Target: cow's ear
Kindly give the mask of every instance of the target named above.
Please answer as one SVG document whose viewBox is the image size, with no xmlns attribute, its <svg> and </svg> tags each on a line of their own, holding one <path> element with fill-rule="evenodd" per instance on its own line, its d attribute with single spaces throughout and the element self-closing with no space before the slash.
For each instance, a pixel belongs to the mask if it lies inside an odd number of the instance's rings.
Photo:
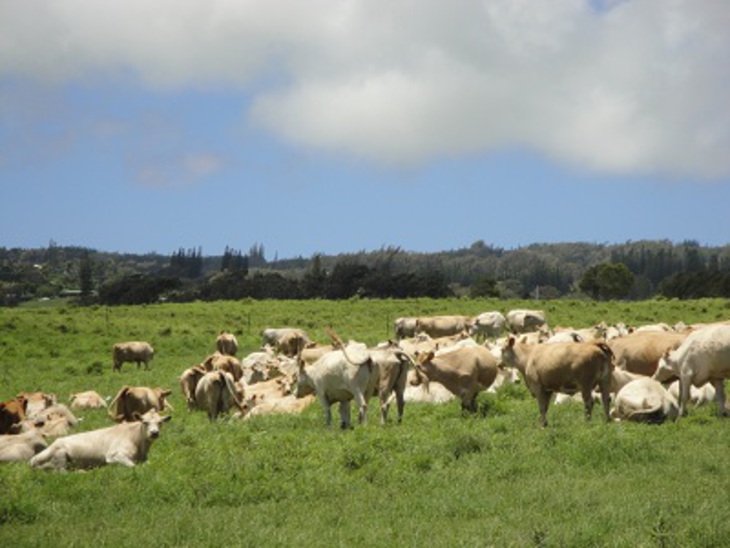
<svg viewBox="0 0 730 548">
<path fill-rule="evenodd" d="M 510 336 L 508 339 L 508 346 L 510 347 L 514 346 L 515 342 L 515 338 L 514 336 Z"/>
<path fill-rule="evenodd" d="M 161 418 L 161 422 L 169 422 L 172 418 L 171 414 L 166 416 L 164 416 Z"/>
<path fill-rule="evenodd" d="M 172 392 L 172 390 L 168 389 L 164 389 L 162 393 L 163 396 L 169 396 Z"/>
<path fill-rule="evenodd" d="M 142 416 L 140 413 L 135 411 L 135 412 L 132 413 L 132 417 L 134 421 L 140 421 L 142 420 Z"/>
<path fill-rule="evenodd" d="M 426 356 L 425 360 L 423 361 L 430 361 L 435 357 L 435 353 L 433 351 L 429 351 Z"/>
</svg>

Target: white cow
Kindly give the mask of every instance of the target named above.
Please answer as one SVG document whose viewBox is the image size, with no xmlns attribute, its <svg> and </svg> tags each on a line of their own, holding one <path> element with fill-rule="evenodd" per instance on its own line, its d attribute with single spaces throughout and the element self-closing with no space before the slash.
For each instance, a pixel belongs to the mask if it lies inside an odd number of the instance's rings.
<svg viewBox="0 0 730 548">
<path fill-rule="evenodd" d="M 547 321 L 545 312 L 541 310 L 514 309 L 507 312 L 506 319 L 508 326 L 511 332 L 517 334 L 537 331 L 547 325 Z"/>
<path fill-rule="evenodd" d="M 709 382 L 699 387 L 695 387 L 693 384 L 690 388 L 690 397 L 689 401 L 693 403 L 695 407 L 701 406 L 711 403 L 716 397 L 716 392 L 714 386 Z M 668 390 L 673 397 L 679 401 L 680 394 L 679 387 L 679 380 L 673 382 L 669 385 Z"/>
<path fill-rule="evenodd" d="M 687 415 L 687 403 L 690 399 L 690 385 L 699 387 L 710 381 L 715 389 L 719 415 L 726 415 L 725 403 L 726 399 L 725 388 L 725 379 L 730 378 L 730 325 L 719 324 L 704 327 L 690 333 L 681 345 L 674 351 L 667 351 L 659 361 L 659 365 L 653 378 L 661 382 L 667 381 L 674 377 L 678 377 L 680 384 L 679 411 L 680 415 Z"/>
<path fill-rule="evenodd" d="M 170 420 L 171 416 L 160 416 L 156 410 L 150 410 L 140 417 L 138 421 L 121 423 L 113 426 L 72 435 L 56 439 L 50 446 L 33 457 L 30 461 L 30 467 L 60 470 L 71 468 L 86 469 L 111 464 L 119 464 L 130 467 L 145 461 L 152 442 L 159 437 L 161 424 Z"/>
<path fill-rule="evenodd" d="M 0 436 L 0 462 L 4 462 L 27 461 L 36 454 L 47 447 L 46 443 L 41 432 L 34 428 L 28 431 L 18 434 L 10 434 Z"/>
<path fill-rule="evenodd" d="M 327 426 L 331 426 L 331 405 L 335 402 L 339 402 L 342 429 L 350 427 L 350 401 L 354 399 L 358 409 L 358 418 L 361 425 L 366 422 L 368 402 L 367 396 L 375 366 L 367 348 L 359 344 L 350 344 L 326 354 L 309 367 L 300 359 L 299 364 L 299 371 L 297 379 L 296 396 L 301 398 L 314 392 L 322 405 Z"/>
<path fill-rule="evenodd" d="M 678 407 L 676 399 L 657 381 L 648 377 L 642 377 L 628 383 L 621 388 L 616 395 L 615 402 L 611 415 L 614 420 L 627 420 L 641 422 L 661 423 L 668 419 L 673 419 L 677 417 Z"/>
<path fill-rule="evenodd" d="M 494 339 L 501 336 L 506 327 L 506 320 L 503 314 L 497 311 L 491 311 L 482 313 L 475 317 L 473 321 L 470 333 L 473 337 L 481 339 L 490 338 Z"/>
<path fill-rule="evenodd" d="M 417 321 L 417 317 L 399 317 L 394 320 L 394 328 L 395 336 L 398 340 L 415 336 L 416 327 Z"/>
</svg>

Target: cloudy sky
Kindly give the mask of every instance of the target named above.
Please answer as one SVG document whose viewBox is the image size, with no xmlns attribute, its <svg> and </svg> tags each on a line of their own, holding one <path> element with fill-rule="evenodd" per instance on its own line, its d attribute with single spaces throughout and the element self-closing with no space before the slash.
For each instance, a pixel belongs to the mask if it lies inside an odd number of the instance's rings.
<svg viewBox="0 0 730 548">
<path fill-rule="evenodd" d="M 169 253 L 179 248 L 202 247 L 206 256 L 263 243 L 268 259 L 375 249 L 391 245 L 414 251 L 436 251 L 467 246 L 478 239 L 505 248 L 548 242 L 618 243 L 643 239 L 696 240 L 705 246 L 730 244 L 730 4 L 725 0 L 150 0 L 0 0 L 0 247 L 44 247 L 51 241 L 109 251 Z"/>
</svg>

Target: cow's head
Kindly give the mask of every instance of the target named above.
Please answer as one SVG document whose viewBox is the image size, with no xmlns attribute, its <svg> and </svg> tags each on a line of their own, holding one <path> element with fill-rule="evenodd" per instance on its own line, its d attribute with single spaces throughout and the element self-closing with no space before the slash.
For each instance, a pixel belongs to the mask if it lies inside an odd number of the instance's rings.
<svg viewBox="0 0 730 548">
<path fill-rule="evenodd" d="M 134 419 L 141 422 L 143 426 L 146 438 L 151 440 L 159 437 L 161 424 L 169 421 L 173 417 L 169 416 L 162 416 L 158 414 L 156 410 L 152 409 L 140 416 L 138 412 L 134 414 Z"/>
<path fill-rule="evenodd" d="M 652 378 L 662 383 L 667 382 L 676 378 L 679 376 L 679 364 L 672 356 L 672 352 L 669 348 L 659 360 L 657 369 Z"/>
</svg>

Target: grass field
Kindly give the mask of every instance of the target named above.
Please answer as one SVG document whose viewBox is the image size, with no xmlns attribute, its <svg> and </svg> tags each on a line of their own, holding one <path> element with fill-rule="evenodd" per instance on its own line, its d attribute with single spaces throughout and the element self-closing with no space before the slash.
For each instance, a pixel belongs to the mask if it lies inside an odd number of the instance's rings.
<svg viewBox="0 0 730 548">
<path fill-rule="evenodd" d="M 727 546 L 730 542 L 728 507 L 730 480 L 725 461 L 730 443 L 730 421 L 716 417 L 714 408 L 693 409 L 688 418 L 661 426 L 604 423 L 599 412 L 586 424 L 581 406 L 552 406 L 548 429 L 539 429 L 537 406 L 523 386 L 508 387 L 497 395 L 481 394 L 477 417 L 462 417 L 458 401 L 438 406 L 407 404 L 403 424 L 380 426 L 374 404 L 367 424 L 346 432 L 326 428 L 317 402 L 300 416 L 259 417 L 250 421 L 209 423 L 203 413 L 187 413 L 176 376 L 211 352 L 216 334 L 224 328 L 237 334 L 242 355 L 257 349 L 262 327 L 292 325 L 306 328 L 315 339 L 326 340 L 324 328 L 331 324 L 340 335 L 373 344 L 388 337 L 393 318 L 403 315 L 480 312 L 536 305 L 532 302 L 463 300 L 225 302 L 114 308 L 58 306 L 0 309 L 0 400 L 11 398 L 21 390 L 55 392 L 63 402 L 71 392 L 89 389 L 111 396 L 124 384 L 173 388 L 173 417 L 152 447 L 148 462 L 135 468 L 107 467 L 83 473 L 55 473 L 30 469 L 24 462 L 0 466 L 0 546 L 133 546 L 142 543 L 160 546 L 332 546 Z M 552 325 L 586 326 L 601 320 L 633 324 L 713 321 L 730 318 L 730 304 L 726 299 L 684 302 L 598 303 L 571 301 L 540 302 Z M 125 363 L 120 374 L 112 372 L 111 347 L 115 341 L 147 339 L 157 350 L 149 372 Z M 86 411 L 79 431 L 111 424 L 103 411 Z"/>
</svg>

